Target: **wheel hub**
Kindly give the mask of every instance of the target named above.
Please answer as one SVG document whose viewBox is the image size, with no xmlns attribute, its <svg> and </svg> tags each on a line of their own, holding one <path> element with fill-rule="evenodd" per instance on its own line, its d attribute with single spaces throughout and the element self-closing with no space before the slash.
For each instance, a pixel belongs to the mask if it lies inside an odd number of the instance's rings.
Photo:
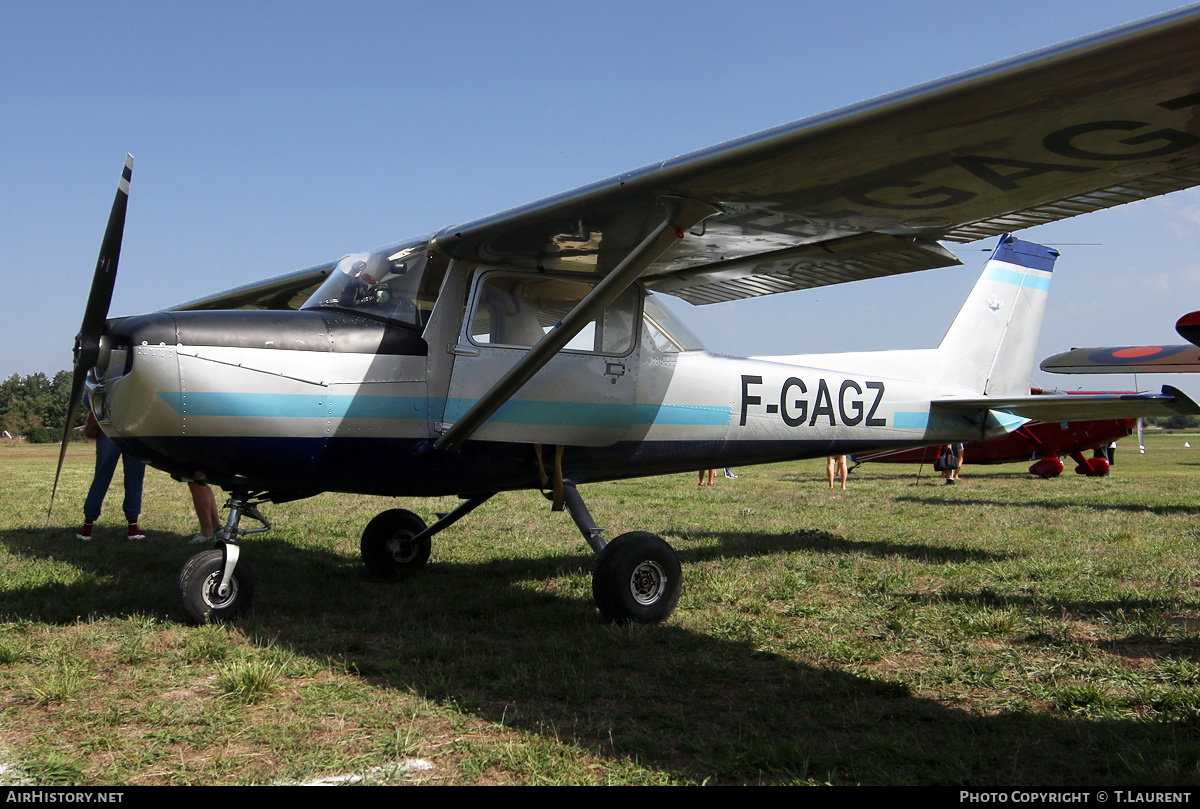
<svg viewBox="0 0 1200 809">
<path fill-rule="evenodd" d="M 206 581 L 203 590 L 203 599 L 206 605 L 215 610 L 223 609 L 236 601 L 238 593 L 237 578 L 231 578 L 224 596 L 220 592 L 222 572 L 219 568 L 211 574 Z"/>
<path fill-rule="evenodd" d="M 398 564 L 406 564 L 412 561 L 415 557 L 418 551 L 418 546 L 412 542 L 413 535 L 406 533 L 388 540 L 387 547 L 393 558 Z"/>
<path fill-rule="evenodd" d="M 654 603 L 662 597 L 667 588 L 667 578 L 663 569 L 657 562 L 650 560 L 645 560 L 635 568 L 630 578 L 630 589 L 632 597 L 640 604 L 647 605 Z"/>
</svg>

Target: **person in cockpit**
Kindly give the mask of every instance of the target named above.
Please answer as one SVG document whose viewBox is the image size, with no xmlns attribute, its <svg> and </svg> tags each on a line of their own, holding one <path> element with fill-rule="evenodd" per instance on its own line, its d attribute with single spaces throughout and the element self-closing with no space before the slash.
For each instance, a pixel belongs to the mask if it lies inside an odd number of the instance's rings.
<svg viewBox="0 0 1200 809">
<path fill-rule="evenodd" d="M 386 286 L 378 281 L 367 272 L 366 261 L 356 261 L 352 268 L 353 277 L 346 285 L 339 300 L 340 305 L 357 308 L 362 307 L 380 307 L 386 304 L 390 298 L 390 294 Z"/>
</svg>

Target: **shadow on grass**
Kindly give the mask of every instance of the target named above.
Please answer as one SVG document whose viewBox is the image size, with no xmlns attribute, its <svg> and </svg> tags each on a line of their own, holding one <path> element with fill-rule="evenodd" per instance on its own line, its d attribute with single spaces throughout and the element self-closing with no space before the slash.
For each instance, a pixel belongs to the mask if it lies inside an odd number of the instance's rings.
<svg viewBox="0 0 1200 809">
<path fill-rule="evenodd" d="M 895 496 L 895 501 L 927 505 L 946 506 L 954 508 L 960 508 L 968 506 L 990 506 L 1042 508 L 1051 510 L 1084 508 L 1102 512 L 1115 511 L 1122 511 L 1134 513 L 1150 513 L 1161 516 L 1180 515 L 1200 515 L 1200 506 L 1166 505 L 1150 505 L 1123 503 L 1094 503 L 1075 499 L 1058 501 L 1033 499 L 1023 500 L 1018 499 L 1008 500 L 986 498 L 957 496 L 963 489 L 955 489 L 955 498 L 927 497 L 908 495 Z"/>
<path fill-rule="evenodd" d="M 685 628 L 677 621 L 653 628 L 605 625 L 590 602 L 590 556 L 572 553 L 464 564 L 432 563 L 422 574 L 387 583 L 367 580 L 356 558 L 306 549 L 282 540 L 255 540 L 245 546 L 258 580 L 257 610 L 242 622 L 245 633 L 321 661 L 337 660 L 378 688 L 397 689 L 599 755 L 632 760 L 683 779 L 725 782 L 784 782 L 811 778 L 838 783 L 1040 784 L 1195 783 L 1200 750 L 1193 722 L 1091 721 L 1022 711 L 984 717 L 911 695 L 905 684 L 812 665 L 763 651 L 755 633 L 758 619 L 732 607 L 704 632 Z M 180 565 L 198 549 L 171 535 L 153 536 L 142 545 L 103 540 L 84 545 L 46 531 L 0 531 L 0 543 L 41 571 L 25 584 L 8 572 L 0 597 L 0 614 L 29 621 L 69 623 L 80 617 L 147 615 L 166 621 L 180 620 L 173 593 Z M 766 553 L 801 542 L 848 551 L 862 548 L 829 535 L 751 536 L 745 549 L 730 536 L 716 535 L 736 553 Z M 879 543 L 875 552 L 925 554 L 927 549 Z M 697 559 L 729 554 L 728 550 L 697 551 Z M 70 584 L 54 583 L 68 569 L 76 575 Z"/>
<path fill-rule="evenodd" d="M 1011 555 L 970 548 L 878 540 L 871 541 L 851 540 L 839 535 L 817 530 L 804 530 L 778 534 L 747 532 L 711 532 L 680 529 L 668 533 L 694 540 L 716 540 L 718 546 L 681 552 L 680 557 L 685 563 L 720 558 L 761 555 L 786 551 L 809 551 L 827 553 L 862 554 L 884 558 L 898 556 L 929 564 L 939 564 L 973 562 L 996 562 L 1011 558 Z"/>
<path fill-rule="evenodd" d="M 1031 645 L 1060 646 L 1067 644 L 1087 646 L 1131 658 L 1157 659 L 1170 658 L 1200 660 L 1200 637 L 1167 638 L 1142 628 L 1145 624 L 1168 623 L 1161 617 L 1163 613 L 1194 612 L 1198 604 L 1183 604 L 1162 599 L 1132 598 L 1085 600 L 1005 594 L 986 589 L 971 592 L 947 590 L 935 594 L 909 594 L 898 596 L 917 605 L 954 603 L 1003 610 L 1015 610 L 1057 619 L 1085 620 L 1100 619 L 1129 625 L 1130 633 L 1126 637 L 1098 640 L 1090 636 L 1064 637 L 1041 633 L 1028 636 L 1021 641 Z M 1184 618 L 1185 623 L 1193 623 L 1194 619 Z"/>
</svg>

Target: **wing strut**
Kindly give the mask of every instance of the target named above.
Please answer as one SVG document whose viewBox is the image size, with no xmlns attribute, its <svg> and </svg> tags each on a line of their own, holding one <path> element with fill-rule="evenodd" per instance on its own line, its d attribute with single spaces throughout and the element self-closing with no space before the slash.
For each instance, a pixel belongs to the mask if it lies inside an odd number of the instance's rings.
<svg viewBox="0 0 1200 809">
<path fill-rule="evenodd" d="M 691 227 L 718 210 L 704 202 L 674 197 L 664 197 L 659 200 L 667 209 L 665 217 L 650 234 L 522 358 L 444 434 L 434 442 L 434 448 L 442 450 L 456 450 L 505 403 L 515 394 L 600 312 L 626 289 Z"/>
</svg>

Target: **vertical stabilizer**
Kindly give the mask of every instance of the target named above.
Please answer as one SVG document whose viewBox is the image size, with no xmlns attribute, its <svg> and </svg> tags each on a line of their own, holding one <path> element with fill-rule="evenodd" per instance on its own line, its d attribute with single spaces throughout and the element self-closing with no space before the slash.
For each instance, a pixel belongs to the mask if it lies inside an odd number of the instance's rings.
<svg viewBox="0 0 1200 809">
<path fill-rule="evenodd" d="M 945 380 L 993 396 L 1028 395 L 1040 332 L 1057 251 L 1050 248 L 1003 235 L 982 274 L 939 346 Z"/>
</svg>

